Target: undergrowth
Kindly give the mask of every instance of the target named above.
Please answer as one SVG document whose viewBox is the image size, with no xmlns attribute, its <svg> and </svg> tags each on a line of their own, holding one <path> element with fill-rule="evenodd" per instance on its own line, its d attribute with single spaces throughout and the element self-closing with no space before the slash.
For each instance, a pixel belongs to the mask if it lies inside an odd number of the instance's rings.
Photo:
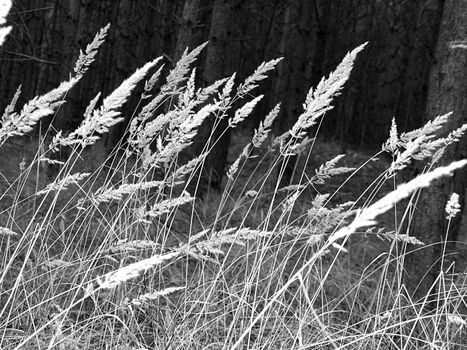
<svg viewBox="0 0 467 350">
<path fill-rule="evenodd" d="M 217 141 L 212 139 L 197 157 L 182 163 L 180 154 L 189 148 L 205 118 L 215 118 L 214 129 L 221 118 L 228 118 L 228 128 L 234 129 L 251 114 L 263 96 L 254 94 L 257 87 L 281 60 L 265 61 L 244 82 L 237 82 L 235 74 L 200 88 L 196 86 L 196 70 L 191 68 L 205 44 L 185 52 L 175 67 L 166 73 L 161 57 L 144 65 L 104 99 L 98 93 L 85 110 L 82 123 L 75 131 L 41 133 L 34 156 L 20 163 L 13 178 L 4 178 L 1 195 L 0 262 L 0 349 L 422 349 L 449 349 L 465 340 L 465 280 L 449 281 L 441 272 L 436 285 L 439 303 L 435 313 L 426 309 L 424 300 L 414 300 L 404 286 L 404 260 L 411 247 L 423 247 L 423 239 L 414 237 L 396 221 L 394 232 L 378 225 L 376 219 L 401 200 L 409 198 L 432 181 L 465 165 L 463 160 L 446 167 L 431 169 L 447 146 L 461 138 L 466 125 L 443 138 L 436 136 L 450 115 L 441 116 L 416 131 L 399 134 L 395 122 L 381 151 L 356 168 L 339 166 L 344 155 L 338 155 L 313 169 L 310 164 L 320 121 L 347 80 L 361 46 L 346 55 L 334 71 L 309 92 L 294 127 L 283 135 L 271 136 L 272 125 L 280 110 L 280 104 L 274 107 L 230 164 L 221 195 L 211 194 L 203 200 L 195 198 L 186 185 L 205 164 L 205 158 Z M 17 111 L 19 89 L 3 114 L 0 135 L 1 148 L 33 131 L 44 117 L 54 116 L 93 61 L 110 28 L 104 27 L 80 55 L 69 80 L 46 94 L 34 98 Z M 331 193 L 316 192 L 336 176 L 347 183 L 384 152 L 392 156 L 392 161 L 356 201 L 336 203 L 341 186 Z M 124 120 L 120 110 L 138 83 L 145 79 L 144 90 L 122 140 L 100 164 L 90 168 L 88 158 L 111 127 Z M 388 243 L 385 250 L 363 266 L 348 263 L 352 252 L 352 238 L 372 236 Z M 291 186 L 279 187 L 284 160 L 297 155 L 303 170 Z M 425 173 L 397 187 L 398 173 L 413 161 L 428 162 Z M 457 212 L 456 194 L 448 207 L 448 220 Z M 385 195 L 380 190 L 389 184 L 395 188 Z"/>
</svg>

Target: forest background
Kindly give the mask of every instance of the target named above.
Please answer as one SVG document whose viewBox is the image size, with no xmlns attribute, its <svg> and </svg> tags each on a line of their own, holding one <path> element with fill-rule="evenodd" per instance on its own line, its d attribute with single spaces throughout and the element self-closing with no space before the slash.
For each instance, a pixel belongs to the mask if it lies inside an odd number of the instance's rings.
<svg viewBox="0 0 467 350">
<path fill-rule="evenodd" d="M 283 62 L 261 89 L 268 92 L 251 126 L 258 124 L 265 112 L 278 101 L 283 101 L 280 123 L 290 125 L 300 112 L 301 105 L 310 86 L 314 86 L 339 63 L 347 52 L 367 41 L 368 45 L 358 61 L 345 90 L 323 122 L 322 135 L 353 146 L 379 147 L 384 140 L 394 116 L 401 130 L 412 130 L 424 122 L 430 69 L 435 62 L 435 49 L 444 2 L 439 0 L 391 1 L 369 0 L 329 1 L 277 1 L 273 0 L 243 1 L 182 0 L 165 1 L 15 1 L 15 8 L 10 15 L 14 29 L 2 50 L 1 82 L 2 92 L 0 107 L 6 107 L 19 84 L 23 84 L 22 99 L 26 100 L 55 86 L 69 75 L 69 71 L 83 46 L 90 42 L 97 31 L 108 23 L 112 25 L 108 42 L 102 49 L 83 84 L 68 95 L 69 101 L 56 120 L 57 128 L 71 128 L 79 123 L 81 112 L 96 91 L 109 92 L 132 71 L 154 57 L 164 55 L 169 65 L 174 65 L 186 47 L 193 48 L 208 40 L 210 44 L 198 63 L 200 83 L 205 84 L 236 72 L 240 80 L 250 74 L 261 62 L 284 56 Z"/>
</svg>

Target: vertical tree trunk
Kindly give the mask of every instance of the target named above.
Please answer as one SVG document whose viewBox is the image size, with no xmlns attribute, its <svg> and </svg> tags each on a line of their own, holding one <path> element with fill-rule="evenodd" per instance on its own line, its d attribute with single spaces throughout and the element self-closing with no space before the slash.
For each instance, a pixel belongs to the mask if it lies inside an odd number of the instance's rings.
<svg viewBox="0 0 467 350">
<path fill-rule="evenodd" d="M 276 131 L 278 136 L 290 129 L 302 111 L 302 106 L 309 88 L 317 84 L 323 72 L 322 68 L 326 39 L 326 35 L 322 15 L 318 0 L 310 1 L 291 1 L 284 10 L 283 29 L 279 54 L 285 58 L 278 69 L 279 75 L 275 89 L 275 96 L 277 101 L 282 101 L 282 111 L 276 124 Z M 295 157 L 290 157 L 281 165 L 279 177 L 282 185 L 287 185 L 291 182 L 296 161 Z M 324 12 L 329 6 L 325 5 Z"/>
<path fill-rule="evenodd" d="M 453 113 L 444 131 L 446 133 L 467 122 L 467 50 L 452 47 L 453 42 L 465 40 L 467 33 L 467 1 L 459 0 L 445 0 L 435 55 L 436 62 L 431 71 L 426 114 L 427 120 L 452 111 Z M 462 196 L 467 184 L 467 171 L 463 169 L 450 178 L 439 180 L 429 188 L 423 191 L 420 199 L 416 206 L 417 213 L 412 225 L 415 235 L 427 244 L 423 250 L 418 250 L 411 253 L 408 258 L 408 276 L 407 283 L 414 294 L 419 297 L 423 297 L 431 288 L 440 270 L 441 242 L 446 238 L 447 226 L 445 207 L 447 200 L 454 191 Z M 448 147 L 440 163 L 444 164 L 467 157 L 467 140 L 465 136 L 460 142 Z M 448 239 L 455 239 L 457 224 L 451 223 Z"/>
<path fill-rule="evenodd" d="M 226 71 L 227 55 L 227 44 L 230 38 L 230 32 L 228 31 L 230 8 L 230 0 L 215 0 L 214 3 L 209 36 L 210 46 L 208 46 L 204 70 L 204 78 L 208 84 L 212 83 L 216 80 L 222 78 Z M 211 152 L 207 159 L 207 174 L 209 178 L 209 185 L 218 189 L 220 188 L 226 162 L 231 137 L 231 133 L 228 127 L 227 118 L 222 118 L 211 139 L 211 144 L 217 143 Z M 212 130 L 207 129 L 208 133 Z"/>
<path fill-rule="evenodd" d="M 182 55 L 185 49 L 193 45 L 193 36 L 194 32 L 198 19 L 198 15 L 200 0 L 185 0 L 182 15 L 181 21 L 177 37 L 177 41 L 174 54 L 174 63 L 178 61 Z"/>
<path fill-rule="evenodd" d="M 222 180 L 227 157 L 231 134 L 228 125 L 227 119 L 215 120 L 211 118 L 206 120 L 199 129 L 196 139 L 192 148 L 193 153 L 198 154 L 204 149 L 211 149 L 202 169 L 200 174 L 194 178 L 189 187 L 190 191 L 199 195 L 203 195 L 209 188 L 220 190 Z M 203 78 L 206 84 L 210 84 L 224 76 L 226 72 L 227 61 L 227 45 L 231 35 L 228 29 L 231 6 L 229 0 L 214 0 L 212 11 L 209 35 L 209 43 L 206 49 L 206 55 L 203 70 Z"/>
</svg>

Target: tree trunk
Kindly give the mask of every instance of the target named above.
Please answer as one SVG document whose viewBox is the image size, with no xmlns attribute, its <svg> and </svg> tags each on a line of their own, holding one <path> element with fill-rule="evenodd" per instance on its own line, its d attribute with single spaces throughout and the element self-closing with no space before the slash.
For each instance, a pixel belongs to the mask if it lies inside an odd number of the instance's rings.
<svg viewBox="0 0 467 350">
<path fill-rule="evenodd" d="M 276 101 L 282 101 L 281 113 L 276 124 L 276 133 L 280 135 L 290 129 L 302 112 L 302 107 L 307 93 L 311 86 L 316 86 L 323 72 L 322 68 L 326 41 L 326 35 L 323 18 L 327 13 L 328 5 L 324 3 L 324 8 L 320 9 L 318 0 L 310 1 L 291 1 L 284 10 L 283 29 L 279 55 L 285 58 L 278 69 L 279 76 L 275 88 Z M 296 160 L 296 156 L 289 156 L 281 165 L 279 171 L 279 179 L 282 186 L 288 185 L 292 181 Z"/>
<path fill-rule="evenodd" d="M 185 49 L 193 45 L 193 37 L 196 26 L 197 25 L 200 0 L 185 0 L 181 21 L 177 37 L 177 41 L 175 50 L 174 55 L 174 63 L 178 61 L 181 57 Z"/>
<path fill-rule="evenodd" d="M 467 1 L 459 0 L 445 0 L 444 5 L 442 19 L 435 52 L 436 62 L 431 71 L 426 113 L 427 120 L 452 111 L 453 113 L 443 132 L 445 134 L 467 122 L 467 50 L 453 47 L 453 42 L 465 40 L 467 33 Z M 409 289 L 417 297 L 423 297 L 432 287 L 441 269 L 440 262 L 442 251 L 442 242 L 447 236 L 449 240 L 456 239 L 458 224 L 451 222 L 448 235 L 448 223 L 446 219 L 445 206 L 448 199 L 453 192 L 463 195 L 467 184 L 467 173 L 464 169 L 459 171 L 451 178 L 445 178 L 437 181 L 430 187 L 423 191 L 420 199 L 416 206 L 416 216 L 412 224 L 416 236 L 426 244 L 425 249 L 413 251 L 408 257 L 408 277 L 407 282 Z M 467 157 L 467 140 L 465 136 L 461 141 L 447 148 L 440 165 Z M 436 292 L 434 287 L 430 292 Z"/>
<path fill-rule="evenodd" d="M 209 189 L 220 190 L 222 179 L 223 178 L 231 135 L 226 117 L 219 120 L 212 118 L 205 120 L 199 129 L 198 134 L 192 147 L 192 151 L 195 155 L 201 153 L 203 150 L 212 149 L 207 157 L 202 170 L 191 182 L 189 186 L 189 191 L 197 195 L 202 196 Z M 231 34 L 229 30 L 229 20 L 231 8 L 229 0 L 214 0 L 212 11 L 209 35 L 209 43 L 206 50 L 206 56 L 203 69 L 203 78 L 207 85 L 223 77 L 226 73 L 228 59 L 227 45 L 229 41 Z"/>
</svg>

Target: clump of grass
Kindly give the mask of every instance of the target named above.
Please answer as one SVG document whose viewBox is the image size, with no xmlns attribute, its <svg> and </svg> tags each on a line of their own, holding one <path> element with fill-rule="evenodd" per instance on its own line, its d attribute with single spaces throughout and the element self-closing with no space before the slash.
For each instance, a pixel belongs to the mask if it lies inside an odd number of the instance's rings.
<svg viewBox="0 0 467 350">
<path fill-rule="evenodd" d="M 412 300 L 401 279 L 405 249 L 395 249 L 399 243 L 420 245 L 424 243 L 407 233 L 377 229 L 377 218 L 417 190 L 467 164 L 464 160 L 425 173 L 377 199 L 378 191 L 411 161 L 429 160 L 434 163 L 448 145 L 459 140 L 467 126 L 463 126 L 442 139 L 435 134 L 449 116 L 441 116 L 418 130 L 399 135 L 394 121 L 384 148 L 394 159 L 366 191 L 367 200 L 357 209 L 359 202 L 332 203 L 338 192 L 310 196 L 311 191 L 337 177 L 349 182 L 364 167 L 337 166 L 346 158 L 336 155 L 315 170 L 305 163 L 300 182 L 283 188 L 275 175 L 286 157 L 313 151 L 315 136 L 311 129 L 329 109 L 350 75 L 355 60 L 365 44 L 349 53 L 335 71 L 308 92 L 302 113 L 289 132 L 274 138 L 268 134 L 280 110 L 280 103 L 267 115 L 227 172 L 223 193 L 203 203 L 187 192 L 187 183 L 204 162 L 211 149 L 181 165 L 177 156 L 192 143 L 205 118 L 230 118 L 227 128 L 235 128 L 250 115 L 263 96 L 252 97 L 256 87 L 281 60 L 262 63 L 245 81 L 237 84 L 235 74 L 201 88 L 196 88 L 196 70 L 190 68 L 206 44 L 185 52 L 164 80 L 160 57 L 142 66 L 99 104 L 99 92 L 86 108 L 81 125 L 74 131 L 42 136 L 43 143 L 30 164 L 21 164 L 19 175 L 2 194 L 0 244 L 4 253 L 0 261 L 0 349 L 136 349 L 241 348 L 380 348 L 448 347 L 460 341 L 467 322 L 461 310 L 467 284 L 450 282 L 442 272 L 438 279 L 439 307 L 434 314 L 425 312 L 422 300 Z M 19 89 L 3 115 L 0 142 L 31 132 L 38 120 L 55 112 L 65 101 L 66 92 L 77 84 L 95 57 L 110 28 L 104 27 L 80 55 L 71 78 L 50 92 L 28 102 L 19 113 L 15 111 Z M 86 151 L 123 118 L 119 111 L 137 85 L 147 77 L 139 109 L 129 123 L 124 142 L 96 169 L 88 170 L 81 160 L 89 155 Z M 352 240 L 371 235 L 392 243 L 362 267 L 354 262 Z M 30 195 L 23 179 L 42 162 L 53 162 L 59 170 L 53 179 Z M 449 221 L 458 212 L 455 195 L 446 207 Z M 52 159 L 65 147 L 69 157 L 60 163 Z M 243 106 L 228 114 L 240 100 Z M 152 91 L 157 84 L 161 84 L 156 95 Z"/>
</svg>

